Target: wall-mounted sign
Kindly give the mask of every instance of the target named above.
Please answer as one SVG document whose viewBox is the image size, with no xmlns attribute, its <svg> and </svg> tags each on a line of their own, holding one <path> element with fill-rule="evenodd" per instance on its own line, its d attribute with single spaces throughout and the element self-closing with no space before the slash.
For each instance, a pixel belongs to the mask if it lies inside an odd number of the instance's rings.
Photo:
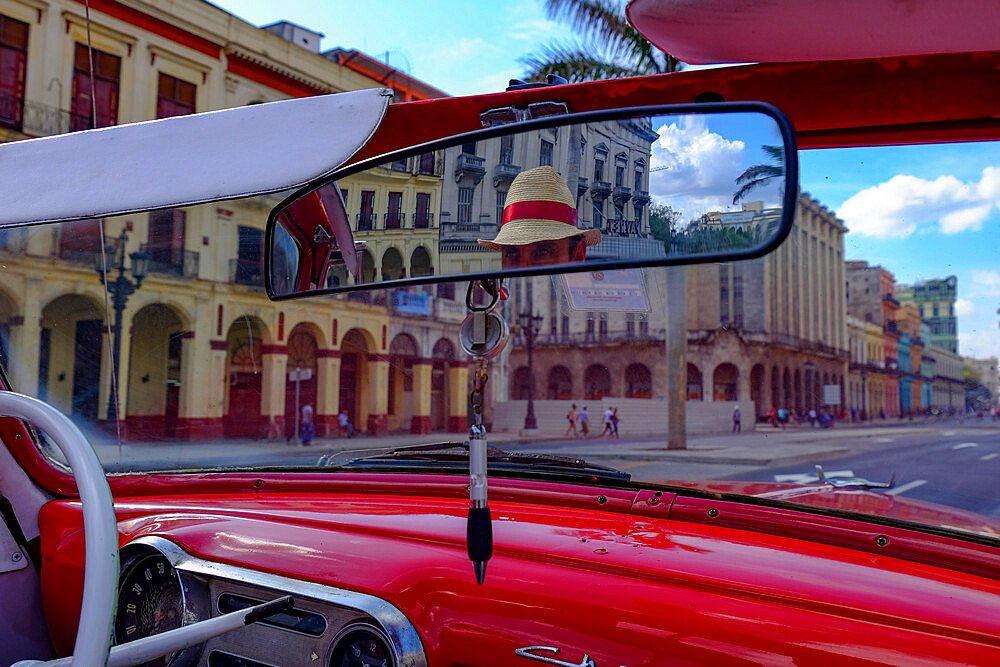
<svg viewBox="0 0 1000 667">
<path fill-rule="evenodd" d="M 592 310 L 642 312 L 649 312 L 649 305 L 645 283 L 641 269 L 618 270 L 571 274 L 561 276 L 571 309 L 588 311 Z"/>
</svg>

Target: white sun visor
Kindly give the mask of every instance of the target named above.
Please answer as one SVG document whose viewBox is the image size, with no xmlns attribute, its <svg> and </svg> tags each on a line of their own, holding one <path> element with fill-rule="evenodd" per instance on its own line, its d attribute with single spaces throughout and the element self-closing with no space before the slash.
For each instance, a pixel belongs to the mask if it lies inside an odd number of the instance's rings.
<svg viewBox="0 0 1000 667">
<path fill-rule="evenodd" d="M 297 99 L 0 144 L 0 226 L 98 217 L 282 191 L 298 187 L 333 171 L 357 152 L 377 130 L 393 93 L 384 88 Z"/>
</svg>

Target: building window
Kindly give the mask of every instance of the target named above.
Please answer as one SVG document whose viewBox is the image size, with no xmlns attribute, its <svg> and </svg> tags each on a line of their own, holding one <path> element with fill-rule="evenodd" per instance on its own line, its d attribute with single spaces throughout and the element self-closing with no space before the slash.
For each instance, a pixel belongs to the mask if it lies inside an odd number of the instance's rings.
<svg viewBox="0 0 1000 667">
<path fill-rule="evenodd" d="M 553 144 L 545 139 L 540 141 L 539 160 L 539 166 L 551 166 L 553 157 Z"/>
<path fill-rule="evenodd" d="M 635 334 L 635 313 L 630 312 L 626 314 L 626 333 L 628 338 L 633 338 Z"/>
<path fill-rule="evenodd" d="M 635 171 L 634 188 L 637 191 L 643 191 L 643 171 L 638 169 Z"/>
<path fill-rule="evenodd" d="M 395 160 L 390 163 L 390 170 L 395 171 L 406 172 L 408 169 L 408 161 L 405 157 L 404 159 Z"/>
<path fill-rule="evenodd" d="M 640 337 L 644 338 L 648 338 L 649 334 L 649 323 L 648 316 L 644 313 L 640 313 L 639 326 L 639 331 Z"/>
<path fill-rule="evenodd" d="M 433 175 L 435 166 L 435 156 L 434 152 L 428 152 L 420 155 L 418 161 L 418 174 L 425 175 Z"/>
<path fill-rule="evenodd" d="M 935 317 L 939 317 L 939 308 L 938 304 L 934 304 L 933 307 L 933 316 Z"/>
<path fill-rule="evenodd" d="M 237 256 L 231 282 L 244 285 L 263 286 L 263 230 L 246 226 L 238 226 L 238 239 Z"/>
<path fill-rule="evenodd" d="M 375 191 L 361 191 L 361 203 L 360 212 L 358 215 L 357 230 L 373 230 L 374 205 Z"/>
<path fill-rule="evenodd" d="M 120 80 L 121 58 L 93 49 L 94 70 L 95 74 L 93 84 L 95 97 L 96 117 L 96 125 L 94 125 L 91 111 L 91 86 L 90 67 L 87 46 L 77 43 L 75 47 L 70 126 L 71 131 L 111 126 L 117 123 Z"/>
<path fill-rule="evenodd" d="M 604 215 L 603 208 L 604 204 L 603 201 L 593 201 L 593 214 L 594 216 L 593 225 L 595 229 L 603 228 L 604 220 Z"/>
<path fill-rule="evenodd" d="M 615 187 L 624 187 L 624 174 L 625 168 L 621 165 L 617 165 L 616 168 Z"/>
<path fill-rule="evenodd" d="M 401 226 L 401 214 L 402 192 L 388 192 L 388 206 L 385 223 L 385 229 L 399 229 Z"/>
<path fill-rule="evenodd" d="M 458 222 L 461 224 L 471 224 L 472 212 L 473 188 L 458 188 Z"/>
<path fill-rule="evenodd" d="M 729 267 L 725 265 L 719 265 L 719 290 L 720 312 L 720 324 L 724 326 L 730 323 L 729 281 Z"/>
<path fill-rule="evenodd" d="M 598 332 L 599 338 L 602 341 L 608 338 L 608 312 L 601 312 L 599 316 L 599 328 Z"/>
<path fill-rule="evenodd" d="M 742 328 L 744 324 L 743 311 L 743 289 L 742 266 L 738 264 L 734 264 L 733 269 L 733 320 L 736 327 Z"/>
<path fill-rule="evenodd" d="M 594 312 L 588 312 L 587 315 L 586 326 L 585 339 L 588 341 L 593 341 L 594 337 L 595 327 Z"/>
<path fill-rule="evenodd" d="M 149 223 L 147 249 L 150 255 L 150 270 L 179 275 L 183 275 L 184 265 L 185 225 L 186 216 L 185 211 L 178 209 L 155 211 L 149 214 Z"/>
<path fill-rule="evenodd" d="M 622 206 L 617 204 L 614 206 L 615 210 L 615 220 L 619 222 L 623 221 L 624 217 L 624 211 Z M 621 227 L 618 228 L 621 230 Z"/>
<path fill-rule="evenodd" d="M 28 24 L 0 15 L 0 124 L 20 129 L 23 115 L 26 73 L 26 54 L 29 28 Z"/>
<path fill-rule="evenodd" d="M 499 164 L 509 165 L 513 164 L 513 135 L 506 135 L 501 138 Z"/>
<path fill-rule="evenodd" d="M 603 177 L 604 161 L 600 159 L 595 159 L 594 176 L 594 182 L 598 182 L 603 181 Z"/>
<path fill-rule="evenodd" d="M 503 212 L 506 196 L 507 195 L 506 191 L 497 191 L 496 196 L 496 215 L 497 225 L 501 224 L 503 216 Z"/>
<path fill-rule="evenodd" d="M 476 142 L 470 142 L 462 145 L 462 153 L 475 156 L 476 154 Z"/>
<path fill-rule="evenodd" d="M 157 118 L 164 118 L 191 114 L 195 113 L 196 86 L 182 80 L 160 72 L 159 77 L 157 103 Z"/>
<path fill-rule="evenodd" d="M 414 218 L 414 228 L 428 228 L 430 223 L 430 193 L 416 193 L 416 208 Z"/>
</svg>

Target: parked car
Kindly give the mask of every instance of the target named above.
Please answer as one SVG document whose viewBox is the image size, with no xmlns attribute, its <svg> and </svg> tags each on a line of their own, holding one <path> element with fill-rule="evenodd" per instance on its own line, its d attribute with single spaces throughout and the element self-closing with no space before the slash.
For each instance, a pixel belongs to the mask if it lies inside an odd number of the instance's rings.
<svg viewBox="0 0 1000 667">
<path fill-rule="evenodd" d="M 830 473 L 799 483 L 756 480 L 745 468 L 709 480 L 675 458 L 700 417 L 730 430 L 736 403 L 748 428 L 770 409 L 819 408 L 824 386 L 845 388 L 849 373 L 842 219 L 799 190 L 800 150 L 857 148 L 857 163 L 899 157 L 885 146 L 998 140 L 999 17 L 987 3 L 897 2 L 768 4 L 633 0 L 628 11 L 635 28 L 684 62 L 759 62 L 624 80 L 533 87 L 486 95 L 390 105 L 391 91 L 373 90 L 259 105 L 0 145 L 0 308 L 6 313 L 0 460 L 0 660 L 88 665 L 418 665 L 901 664 L 995 664 L 1000 656 L 1000 535 L 994 475 L 968 472 L 952 505 L 889 494 L 890 484 Z M 169 241 L 182 223 L 201 245 L 197 271 Z M 591 440 L 600 433 L 606 410 L 620 420 L 621 440 Z M 891 449 L 902 475 L 918 464 L 906 449 Z M 952 448 L 950 440 L 925 466 L 978 447 Z M 713 345 L 729 346 L 731 362 L 709 364 Z M 637 460 L 610 467 L 629 438 Z M 802 301 L 776 296 L 787 286 L 802 286 Z M 856 188 L 852 171 L 824 175 Z M 796 316 L 811 330 L 790 333 Z"/>
</svg>

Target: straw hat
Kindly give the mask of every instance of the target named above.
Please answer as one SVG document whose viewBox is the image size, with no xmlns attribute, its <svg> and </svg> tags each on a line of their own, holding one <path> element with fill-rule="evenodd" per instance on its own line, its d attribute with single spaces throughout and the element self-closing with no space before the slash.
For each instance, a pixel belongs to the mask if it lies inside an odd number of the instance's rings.
<svg viewBox="0 0 1000 667">
<path fill-rule="evenodd" d="M 579 229 L 576 225 L 577 212 L 574 205 L 574 200 L 566 183 L 551 166 L 542 166 L 519 173 L 513 181 L 506 196 L 500 230 L 494 240 L 479 239 L 478 243 L 483 247 L 500 251 L 506 246 L 521 246 L 545 240 L 556 240 L 576 236 L 583 236 L 588 247 L 601 242 L 602 235 L 599 229 Z"/>
</svg>

